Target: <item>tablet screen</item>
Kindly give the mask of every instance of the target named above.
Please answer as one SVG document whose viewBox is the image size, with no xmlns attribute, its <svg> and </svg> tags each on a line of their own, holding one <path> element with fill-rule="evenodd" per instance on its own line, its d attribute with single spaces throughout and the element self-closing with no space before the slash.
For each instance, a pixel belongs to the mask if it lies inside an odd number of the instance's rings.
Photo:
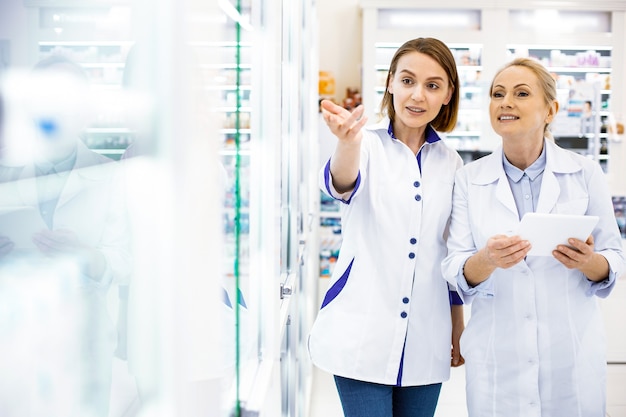
<svg viewBox="0 0 626 417">
<path fill-rule="evenodd" d="M 5 236 L 12 240 L 15 245 L 15 249 L 28 249 L 35 248 L 32 238 L 33 234 L 47 228 L 37 208 L 28 206 L 22 207 L 4 207 L 0 208 L 0 235 Z"/>
<path fill-rule="evenodd" d="M 598 216 L 556 214 L 536 213 L 526 213 L 520 223 L 518 233 L 523 239 L 530 241 L 532 247 L 527 256 L 552 256 L 552 251 L 560 244 L 567 244 L 568 238 L 577 238 L 585 242 L 592 232 L 599 220 Z"/>
</svg>

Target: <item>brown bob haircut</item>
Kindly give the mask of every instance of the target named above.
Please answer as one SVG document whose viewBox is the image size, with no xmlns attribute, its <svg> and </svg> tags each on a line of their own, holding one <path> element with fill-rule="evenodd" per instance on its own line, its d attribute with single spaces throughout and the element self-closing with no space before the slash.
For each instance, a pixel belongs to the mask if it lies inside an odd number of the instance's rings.
<svg viewBox="0 0 626 417">
<path fill-rule="evenodd" d="M 413 52 L 418 52 L 428 56 L 435 60 L 444 70 L 448 76 L 449 86 L 452 90 L 452 95 L 449 103 L 441 108 L 440 112 L 430 124 L 436 131 L 445 132 L 450 132 L 456 127 L 458 110 L 460 99 L 460 84 L 456 64 L 453 56 L 449 48 L 440 40 L 433 38 L 418 38 L 408 41 L 398 48 L 391 61 L 385 85 L 385 91 L 381 103 L 381 110 L 382 114 L 386 114 L 393 124 L 395 117 L 395 112 L 392 94 L 388 92 L 387 88 L 397 69 L 397 65 L 400 58 L 406 54 Z"/>
</svg>

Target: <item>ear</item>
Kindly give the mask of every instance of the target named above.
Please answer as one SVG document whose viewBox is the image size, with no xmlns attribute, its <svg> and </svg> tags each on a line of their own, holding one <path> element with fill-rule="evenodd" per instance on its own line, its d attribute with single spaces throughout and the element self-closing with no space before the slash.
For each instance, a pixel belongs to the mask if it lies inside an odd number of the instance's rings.
<svg viewBox="0 0 626 417">
<path fill-rule="evenodd" d="M 387 92 L 390 94 L 393 94 L 393 74 L 390 73 L 388 76 Z"/>
<path fill-rule="evenodd" d="M 547 116 L 546 117 L 546 123 L 551 123 L 558 112 L 559 107 L 559 103 L 555 100 L 549 107 Z"/>
<path fill-rule="evenodd" d="M 449 91 L 447 96 L 443 103 L 443 105 L 448 105 L 451 99 L 454 92 L 454 88 L 452 87 L 448 89 L 450 90 Z"/>
</svg>

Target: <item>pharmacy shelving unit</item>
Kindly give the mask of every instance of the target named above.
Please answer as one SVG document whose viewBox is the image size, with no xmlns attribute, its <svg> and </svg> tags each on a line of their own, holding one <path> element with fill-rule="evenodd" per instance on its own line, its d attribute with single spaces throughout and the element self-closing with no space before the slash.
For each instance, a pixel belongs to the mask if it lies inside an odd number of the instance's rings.
<svg viewBox="0 0 626 417">
<path fill-rule="evenodd" d="M 460 152 L 466 162 L 491 151 L 501 142 L 491 128 L 488 118 L 488 93 L 489 83 L 496 71 L 513 56 L 513 51 L 522 51 L 543 61 L 556 75 L 574 80 L 597 81 L 602 83 L 597 104 L 601 123 L 612 113 L 619 118 L 626 114 L 626 105 L 622 96 L 611 92 L 624 90 L 626 72 L 616 70 L 626 66 L 624 51 L 626 3 L 613 1 L 599 1 L 592 4 L 583 1 L 555 2 L 543 5 L 524 5 L 525 2 L 476 0 L 469 8 L 467 3 L 459 0 L 443 0 L 433 4 L 416 6 L 410 0 L 359 0 L 363 18 L 362 45 L 362 81 L 363 101 L 367 116 L 375 117 L 384 86 L 385 71 L 395 48 L 407 40 L 418 37 L 435 37 L 445 42 L 455 55 L 461 80 L 461 102 L 458 127 L 446 137 L 446 141 Z M 597 136 L 601 145 L 611 141 L 607 132 L 600 132 Z M 595 158 L 606 164 L 607 154 L 598 152 Z M 551 63 L 550 54 L 558 60 Z M 565 23 L 561 28 L 556 27 L 559 22 Z"/>
<path fill-rule="evenodd" d="M 34 37 L 30 54 L 30 60 L 33 65 L 40 60 L 54 54 L 60 54 L 74 61 L 83 67 L 89 79 L 90 85 L 97 90 L 117 91 L 123 88 L 123 80 L 127 55 L 133 44 L 131 36 L 130 7 L 129 2 L 117 1 L 114 5 L 88 0 L 80 3 L 65 1 L 43 1 L 25 0 L 25 4 L 28 8 L 29 24 Z M 94 121 L 84 132 L 83 139 L 88 147 L 113 159 L 119 159 L 126 149 L 133 141 L 134 133 L 129 127 L 124 114 L 114 106 L 106 108 L 98 105 Z"/>
<path fill-rule="evenodd" d="M 557 92 L 561 108 L 556 122 L 552 126 L 552 133 L 560 145 L 590 157 L 598 161 L 606 172 L 609 157 L 608 150 L 611 108 L 611 94 L 612 64 L 611 57 L 612 47 L 607 45 L 574 46 L 570 45 L 508 45 L 507 52 L 511 57 L 531 57 L 541 61 L 554 76 L 557 82 Z M 590 101 L 593 112 L 588 121 L 583 120 L 583 101 Z"/>
</svg>

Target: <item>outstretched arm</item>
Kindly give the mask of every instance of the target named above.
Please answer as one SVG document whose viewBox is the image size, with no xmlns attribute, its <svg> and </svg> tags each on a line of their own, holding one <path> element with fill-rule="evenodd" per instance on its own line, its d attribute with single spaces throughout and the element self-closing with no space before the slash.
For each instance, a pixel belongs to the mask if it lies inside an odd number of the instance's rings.
<svg viewBox="0 0 626 417">
<path fill-rule="evenodd" d="M 360 159 L 360 148 L 362 137 L 361 128 L 365 125 L 367 118 L 363 116 L 363 107 L 359 106 L 352 112 L 328 100 L 323 100 L 321 103 L 322 113 L 325 121 L 331 131 L 338 139 L 335 151 L 331 158 L 330 170 L 332 174 L 333 181 L 333 185 L 338 192 L 343 193 L 351 191 L 355 185 L 358 174 Z"/>
</svg>

